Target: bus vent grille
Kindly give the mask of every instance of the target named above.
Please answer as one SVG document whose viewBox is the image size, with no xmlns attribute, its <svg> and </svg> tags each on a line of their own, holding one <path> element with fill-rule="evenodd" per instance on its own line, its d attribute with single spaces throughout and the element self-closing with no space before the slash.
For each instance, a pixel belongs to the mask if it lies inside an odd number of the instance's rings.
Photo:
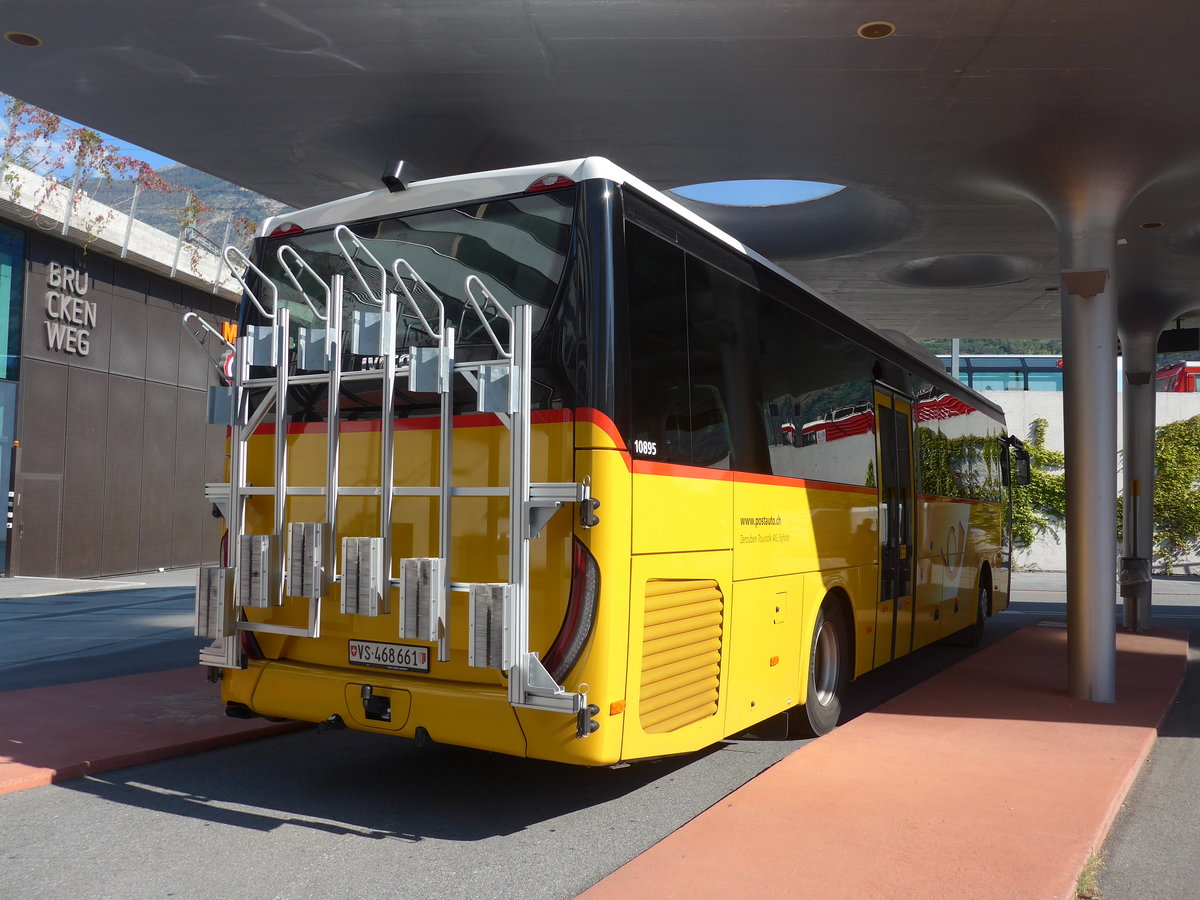
<svg viewBox="0 0 1200 900">
<path fill-rule="evenodd" d="M 640 724 L 647 733 L 673 732 L 717 713 L 723 628 L 723 598 L 716 582 L 711 580 L 677 581 L 648 581 L 646 588 L 640 705 Z"/>
</svg>

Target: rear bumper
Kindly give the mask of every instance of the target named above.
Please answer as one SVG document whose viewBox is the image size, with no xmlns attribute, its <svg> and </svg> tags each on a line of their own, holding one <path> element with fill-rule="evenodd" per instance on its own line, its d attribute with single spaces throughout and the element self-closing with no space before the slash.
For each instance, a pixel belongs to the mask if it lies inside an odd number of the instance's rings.
<svg viewBox="0 0 1200 900">
<path fill-rule="evenodd" d="M 222 691 L 222 700 L 246 702 L 257 714 L 318 723 L 336 715 L 352 729 L 411 737 L 422 727 L 434 741 L 521 756 L 528 754 L 525 737 L 504 688 L 418 678 L 376 670 L 323 667 L 278 660 L 252 661 L 247 671 L 226 671 Z M 369 718 L 363 698 L 364 686 L 370 687 L 372 698 L 386 698 L 389 719 Z M 243 680 L 254 682 L 249 702 L 244 697 Z"/>
</svg>

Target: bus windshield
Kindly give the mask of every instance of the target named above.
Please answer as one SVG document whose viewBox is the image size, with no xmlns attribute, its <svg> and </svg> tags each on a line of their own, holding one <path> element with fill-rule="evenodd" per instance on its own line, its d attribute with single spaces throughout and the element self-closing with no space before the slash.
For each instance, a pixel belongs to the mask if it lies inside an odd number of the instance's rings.
<svg viewBox="0 0 1200 900">
<path fill-rule="evenodd" d="M 456 329 L 458 345 L 490 343 L 486 330 L 466 299 L 465 281 L 475 274 L 507 311 L 520 304 L 532 304 L 535 333 L 541 327 L 557 294 L 566 261 L 574 215 L 576 190 L 572 188 L 503 199 L 475 201 L 453 208 L 416 212 L 356 223 L 347 226 L 371 255 L 388 270 L 386 290 L 393 290 L 393 263 L 404 259 L 443 302 L 447 324 Z M 380 297 L 380 271 L 368 255 L 343 235 L 342 243 L 354 254 L 355 266 L 348 264 L 332 228 L 265 239 L 262 243 L 259 265 L 277 287 L 279 305 L 290 310 L 293 326 L 318 326 L 315 313 L 285 273 L 278 253 L 284 245 L 292 247 L 327 285 L 334 273 L 344 276 L 343 332 L 348 333 L 355 310 L 380 308 L 370 296 Z M 397 336 L 398 347 L 419 346 L 433 342 L 414 313 L 401 300 Z M 408 276 L 404 282 L 429 322 L 436 323 L 436 305 Z M 324 298 L 311 275 L 301 274 L 295 262 L 288 262 L 301 286 L 321 311 Z M 501 341 L 507 341 L 507 324 L 488 307 L 489 323 Z M 247 311 L 251 324 L 259 317 L 252 303 Z"/>
</svg>

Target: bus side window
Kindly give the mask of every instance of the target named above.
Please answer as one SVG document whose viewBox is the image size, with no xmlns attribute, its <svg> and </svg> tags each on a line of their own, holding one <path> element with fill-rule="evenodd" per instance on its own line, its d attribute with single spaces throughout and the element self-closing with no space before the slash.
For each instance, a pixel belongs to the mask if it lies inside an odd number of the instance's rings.
<svg viewBox="0 0 1200 900">
<path fill-rule="evenodd" d="M 759 420 L 760 384 L 756 376 L 759 347 L 757 316 L 758 290 L 728 272 L 630 221 L 625 228 L 630 326 L 632 456 L 679 464 L 761 472 L 769 471 L 769 459 Z"/>
<path fill-rule="evenodd" d="M 764 294 L 758 306 L 760 397 L 758 427 L 769 449 L 769 471 L 776 475 L 858 485 L 873 485 L 876 423 L 873 405 L 872 375 L 873 355 L 820 322 Z"/>
<path fill-rule="evenodd" d="M 691 391 L 691 439 L 694 465 L 715 468 L 730 468 L 732 444 L 728 416 L 719 390 L 711 385 L 694 385 Z"/>
<path fill-rule="evenodd" d="M 734 276 L 697 257 L 688 256 L 686 271 L 689 333 L 689 358 L 693 413 L 697 427 L 693 434 L 694 465 L 757 472 L 769 472 L 769 462 L 757 411 L 761 404 L 760 385 L 756 375 L 759 349 L 756 290 Z"/>
<path fill-rule="evenodd" d="M 685 465 L 692 465 L 691 430 L 684 426 L 691 418 L 689 387 L 688 330 L 683 251 L 634 224 L 626 223 L 625 235 L 630 326 L 631 452 L 634 457 Z"/>
</svg>

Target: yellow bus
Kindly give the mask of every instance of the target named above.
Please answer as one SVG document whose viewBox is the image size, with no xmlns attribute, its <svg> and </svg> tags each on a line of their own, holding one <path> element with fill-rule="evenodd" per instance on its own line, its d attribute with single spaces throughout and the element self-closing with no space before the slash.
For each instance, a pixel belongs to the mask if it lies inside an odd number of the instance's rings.
<svg viewBox="0 0 1200 900">
<path fill-rule="evenodd" d="M 224 565 L 200 571 L 196 632 L 213 640 L 201 654 L 230 715 L 280 717 L 578 764 L 601 765 L 696 750 L 784 712 L 794 734 L 819 735 L 835 727 L 850 679 L 950 634 L 978 641 L 986 618 L 1009 600 L 1008 482 L 1012 452 L 1000 409 L 947 376 L 936 359 L 855 319 L 674 201 L 603 159 L 590 159 L 406 183 L 266 220 L 250 259 L 228 250 L 246 288 L 226 388 L 212 391 L 209 421 L 229 426 L 229 481 L 208 488 L 228 527 Z"/>
</svg>

